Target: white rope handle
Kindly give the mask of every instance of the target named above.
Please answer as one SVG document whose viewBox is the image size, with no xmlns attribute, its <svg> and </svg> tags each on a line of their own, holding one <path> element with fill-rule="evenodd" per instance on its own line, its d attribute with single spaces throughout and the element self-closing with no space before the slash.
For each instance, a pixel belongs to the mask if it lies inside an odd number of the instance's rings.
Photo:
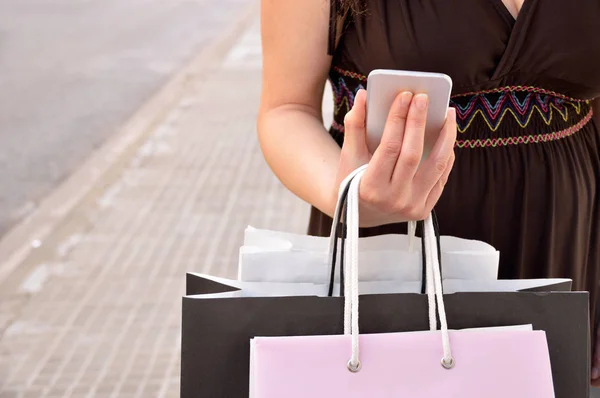
<svg viewBox="0 0 600 398">
<path fill-rule="evenodd" d="M 328 271 L 329 269 L 328 275 L 330 274 L 334 259 L 334 253 L 333 249 L 337 238 L 336 233 L 335 235 L 337 225 L 340 223 L 341 213 L 342 207 L 342 203 L 341 199 L 344 192 L 351 182 L 356 175 L 360 172 L 366 170 L 368 165 L 363 165 L 348 175 L 342 182 L 339 189 L 338 194 L 338 200 L 334 212 L 333 219 L 330 236 L 328 248 L 328 254 L 326 258 L 327 264 L 325 264 L 329 266 Z"/>
<path fill-rule="evenodd" d="M 329 266 L 328 271 L 328 275 L 331 275 L 333 263 L 334 263 L 334 246 L 337 240 L 336 231 L 336 227 L 339 225 L 341 217 L 343 204 L 342 198 L 344 193 L 357 174 L 365 171 L 368 165 L 367 163 L 352 172 L 341 182 L 338 194 L 338 200 L 334 212 L 330 236 L 328 248 L 328 254 L 326 258 L 327 264 Z M 345 300 L 344 311 L 344 334 L 350 334 L 350 320 L 351 316 L 350 312 L 351 304 L 349 295 L 345 293 L 344 302 Z M 344 266 L 344 280 L 345 286 L 349 286 L 347 267 L 347 262 Z"/>
<path fill-rule="evenodd" d="M 422 239 L 424 239 L 424 251 L 422 254 L 425 258 L 425 262 L 424 266 L 426 267 L 425 273 L 426 281 L 426 292 L 428 301 L 429 317 L 430 330 L 434 331 L 437 330 L 437 312 L 435 296 L 436 290 L 436 286 L 434 280 L 433 265 L 431 257 L 433 255 L 431 251 L 431 243 L 428 238 L 430 233 L 427 227 L 427 219 L 424 222 L 424 231 Z M 434 256 L 437 257 L 437 252 Z"/>
<path fill-rule="evenodd" d="M 443 287 L 441 277 L 440 265 L 438 255 L 437 241 L 435 237 L 435 231 L 433 223 L 432 215 L 430 214 L 425 221 L 425 241 L 427 253 L 427 261 L 430 265 L 433 275 L 434 289 L 437 302 L 438 311 L 440 319 L 443 351 L 442 365 L 448 369 L 454 367 L 454 360 L 452 356 L 445 307 L 443 296 Z"/>
<path fill-rule="evenodd" d="M 327 264 L 329 266 L 327 275 L 330 275 L 333 262 L 334 250 L 333 250 L 337 237 L 335 233 L 337 225 L 340 223 L 342 207 L 342 203 L 341 199 L 344 192 L 358 173 L 364 172 L 367 169 L 368 163 L 351 172 L 342 182 L 338 192 L 338 200 L 334 212 L 332 226 L 329 239 L 328 248 L 328 254 L 326 258 Z M 408 221 L 408 251 L 412 253 L 415 249 L 415 245 L 417 222 L 415 221 Z"/>
<path fill-rule="evenodd" d="M 345 306 L 350 308 L 345 308 L 345 317 L 350 316 L 350 319 L 345 319 L 345 326 L 350 325 L 350 330 L 352 346 L 352 355 L 347 367 L 352 371 L 356 371 L 360 370 L 359 349 L 359 312 L 358 303 L 359 299 L 358 284 L 358 251 L 359 234 L 358 230 L 359 222 L 359 189 L 361 179 L 365 172 L 359 172 L 351 182 L 347 202 L 348 210 L 347 219 L 347 226 L 348 232 L 345 264 L 348 264 L 345 274 L 348 288 L 345 296 L 351 298 L 345 301 Z"/>
<path fill-rule="evenodd" d="M 358 232 L 359 222 L 359 196 L 360 182 L 365 170 L 364 166 L 356 174 L 350 184 L 347 202 L 348 209 L 347 220 L 348 237 L 346 241 L 347 247 L 345 254 L 345 281 L 348 290 L 346 294 L 344 313 L 344 333 L 351 333 L 352 353 L 348 365 L 348 369 L 353 372 L 361 370 L 359 336 L 359 291 L 358 270 L 359 236 Z M 423 239 L 425 239 L 426 275 L 430 325 L 431 330 L 437 330 L 436 307 L 439 311 L 441 328 L 443 355 L 441 362 L 444 367 L 450 370 L 454 365 L 454 360 L 452 356 L 443 296 L 440 266 L 437 254 L 437 244 L 431 213 L 424 222 L 425 228 Z"/>
<path fill-rule="evenodd" d="M 417 222 L 415 221 L 409 221 L 408 224 L 408 250 L 409 252 L 413 252 L 415 250 L 415 246 Z"/>
</svg>

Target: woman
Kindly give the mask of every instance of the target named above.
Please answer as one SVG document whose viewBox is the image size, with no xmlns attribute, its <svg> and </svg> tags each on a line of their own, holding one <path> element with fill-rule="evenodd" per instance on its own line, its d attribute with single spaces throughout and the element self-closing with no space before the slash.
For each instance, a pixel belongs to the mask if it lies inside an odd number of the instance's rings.
<svg viewBox="0 0 600 398">
<path fill-rule="evenodd" d="M 326 236 L 330 230 L 338 183 L 355 167 L 368 162 L 370 166 L 361 185 L 363 235 L 406 232 L 400 221 L 420 219 L 435 206 L 442 234 L 487 241 L 501 252 L 500 278 L 572 277 L 575 289 L 591 291 L 591 313 L 595 315 L 600 262 L 600 208 L 598 203 L 600 171 L 600 123 L 593 118 L 593 99 L 600 96 L 600 0 L 420 0 L 347 0 L 329 5 L 322 0 L 262 0 L 262 29 L 264 58 L 263 87 L 258 128 L 265 158 L 279 179 L 295 194 L 313 205 L 308 233 Z M 422 95 L 400 94 L 392 108 L 381 145 L 373 155 L 367 152 L 365 142 L 365 100 L 366 74 L 377 68 L 442 72 L 451 76 L 454 83 L 452 107 L 435 148 L 425 163 L 417 168 L 422 151 L 421 136 L 428 99 Z M 324 130 L 320 111 L 323 88 L 328 77 L 335 91 L 335 120 L 329 132 Z M 600 385 L 600 349 L 592 364 L 592 384 Z"/>
</svg>

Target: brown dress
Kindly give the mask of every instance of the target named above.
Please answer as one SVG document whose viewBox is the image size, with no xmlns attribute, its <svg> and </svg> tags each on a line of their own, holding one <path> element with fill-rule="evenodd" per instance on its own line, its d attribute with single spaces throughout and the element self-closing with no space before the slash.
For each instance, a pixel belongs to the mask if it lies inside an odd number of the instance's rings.
<svg viewBox="0 0 600 398">
<path fill-rule="evenodd" d="M 335 119 L 330 133 L 341 146 L 343 139 L 343 118 L 353 103 L 354 95 L 359 88 L 366 88 L 366 74 L 377 68 L 442 72 L 452 77 L 454 85 L 451 103 L 457 110 L 459 134 L 456 146 L 456 161 L 443 195 L 436 208 L 442 234 L 486 241 L 501 251 L 500 278 L 568 277 L 574 279 L 574 289 L 590 291 L 591 295 L 591 313 L 595 315 L 600 263 L 600 148 L 599 119 L 594 120 L 592 99 L 600 97 L 600 0 L 526 0 L 516 21 L 500 0 L 368 0 L 366 13 L 346 19 L 340 42 L 334 52 L 330 76 L 335 95 Z M 310 217 L 309 234 L 324 236 L 330 233 L 331 219 L 314 208 Z M 404 224 L 362 230 L 362 236 L 389 233 L 407 233 Z"/>
</svg>

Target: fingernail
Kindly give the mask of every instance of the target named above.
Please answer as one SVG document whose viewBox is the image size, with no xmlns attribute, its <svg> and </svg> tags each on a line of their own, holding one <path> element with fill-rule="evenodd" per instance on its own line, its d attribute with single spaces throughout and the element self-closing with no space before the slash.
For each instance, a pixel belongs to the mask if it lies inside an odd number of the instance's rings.
<svg viewBox="0 0 600 398">
<path fill-rule="evenodd" d="M 454 121 L 456 121 L 456 109 L 453 107 L 449 107 L 448 112 L 448 118 L 449 118 Z"/>
<path fill-rule="evenodd" d="M 413 94 L 410 92 L 403 92 L 401 95 L 401 105 L 406 106 L 408 106 L 410 103 L 412 99 Z"/>
<path fill-rule="evenodd" d="M 600 370 L 598 368 L 594 367 L 593 366 L 591 374 L 593 380 L 594 379 L 598 379 L 596 378 L 600 377 Z"/>
<path fill-rule="evenodd" d="M 427 108 L 428 100 L 428 96 L 425 94 L 419 94 L 415 96 L 415 101 L 417 109 L 421 110 L 425 110 Z"/>
</svg>

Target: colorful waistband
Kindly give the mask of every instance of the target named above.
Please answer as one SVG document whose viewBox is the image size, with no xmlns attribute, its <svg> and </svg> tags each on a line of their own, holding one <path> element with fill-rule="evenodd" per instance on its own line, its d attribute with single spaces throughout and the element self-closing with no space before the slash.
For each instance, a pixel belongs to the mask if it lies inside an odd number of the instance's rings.
<svg viewBox="0 0 600 398">
<path fill-rule="evenodd" d="M 460 134 L 454 145 L 459 148 L 467 148 L 490 147 L 506 146 L 522 144 L 530 144 L 554 141 L 569 137 L 581 130 L 591 119 L 593 115 L 593 111 L 590 106 L 589 110 L 581 120 L 574 125 L 561 130 L 546 133 L 510 136 L 506 137 L 463 139 L 460 138 Z"/>
<path fill-rule="evenodd" d="M 520 86 L 507 86 L 489 90 L 453 95 L 449 104 L 457 110 L 457 125 L 459 133 L 456 146 L 462 148 L 492 147 L 549 142 L 565 138 L 571 136 L 584 127 L 591 119 L 593 115 L 591 101 L 574 98 L 538 87 Z M 331 127 L 335 136 L 343 135 L 343 116 L 353 106 L 354 96 L 359 89 L 366 87 L 366 76 L 334 67 L 330 77 L 334 94 L 334 121 Z"/>
</svg>

